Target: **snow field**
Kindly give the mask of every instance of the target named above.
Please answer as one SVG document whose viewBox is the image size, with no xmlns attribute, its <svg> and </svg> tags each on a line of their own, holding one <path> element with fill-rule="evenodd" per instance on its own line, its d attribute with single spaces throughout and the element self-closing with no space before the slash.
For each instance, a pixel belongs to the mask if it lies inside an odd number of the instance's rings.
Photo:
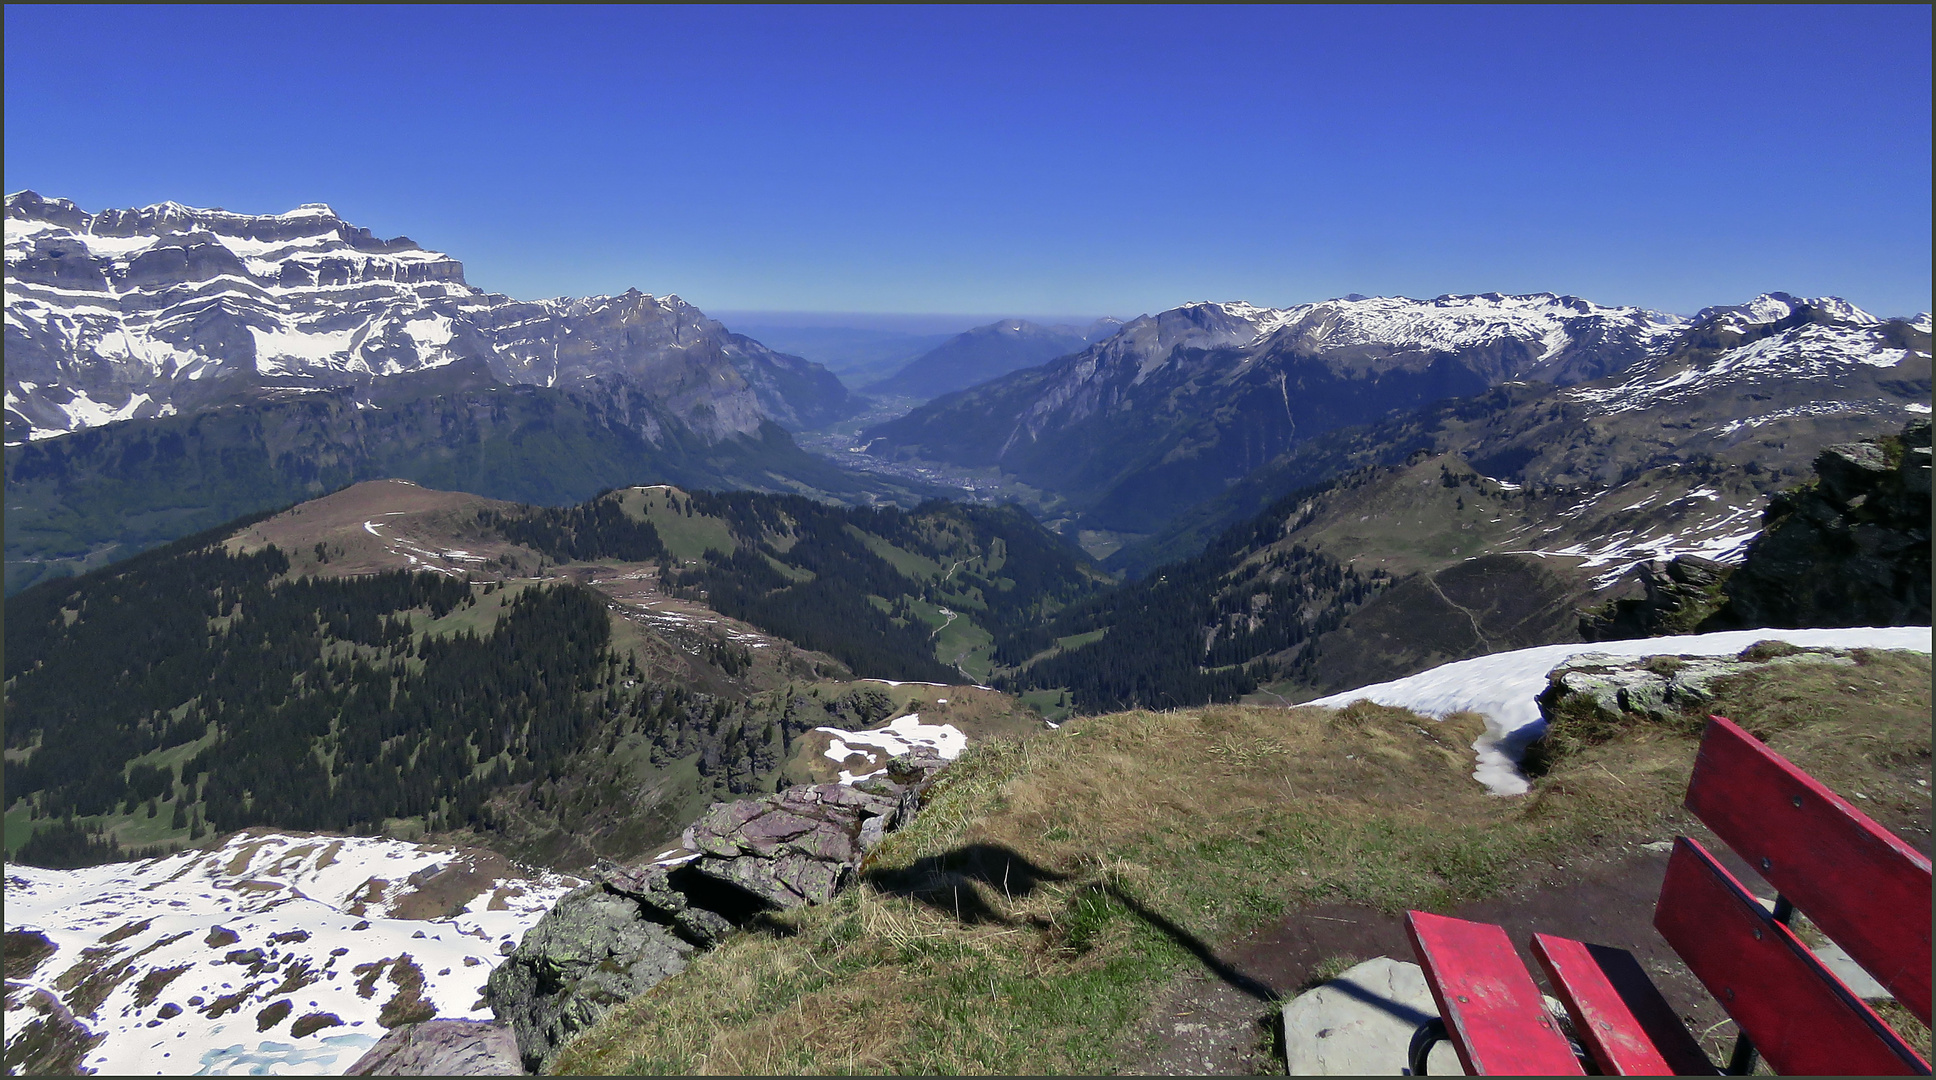
<svg viewBox="0 0 1936 1080">
<path fill-rule="evenodd" d="M 1476 712 L 1486 717 L 1486 731 L 1473 744 L 1477 762 L 1473 776 L 1496 795 L 1522 795 L 1530 788 L 1517 763 L 1525 747 L 1545 731 L 1535 697 L 1546 688 L 1548 672 L 1570 659 L 1591 654 L 1618 656 L 1687 655 L 1732 655 L 1761 640 L 1779 640 L 1799 646 L 1861 647 L 1931 652 L 1931 627 L 1822 629 L 1759 629 L 1615 641 L 1548 645 L 1453 662 L 1422 673 L 1321 698 L 1306 704 L 1339 708 L 1361 699 L 1439 717 L 1461 711 Z"/>
<path fill-rule="evenodd" d="M 463 869 L 472 857 L 465 852 L 379 838 L 308 836 L 258 832 L 238 834 L 213 851 L 191 851 L 153 860 L 62 871 L 10 864 L 6 870 L 5 929 L 42 932 L 59 948 L 29 980 L 73 1005 L 80 990 L 66 972 L 89 963 L 107 979 L 125 962 L 125 973 L 81 1022 L 106 1037 L 83 1059 L 86 1067 L 105 1074 L 238 1074 L 339 1075 L 384 1033 L 377 1017 L 399 989 L 403 955 L 422 975 L 421 997 L 443 1018 L 491 1019 L 480 989 L 501 957 L 577 880 L 553 873 L 493 879 L 458 909 L 440 918 L 401 918 L 396 908 L 421 883 L 444 869 Z M 333 1014 L 340 1022 L 298 1037 L 290 1030 L 295 1021 L 313 1014 Z M 290 1002 L 287 1014 L 266 1026 L 258 1016 L 277 1000 Z M 32 1015 L 9 1010 L 10 1029 Z"/>
</svg>

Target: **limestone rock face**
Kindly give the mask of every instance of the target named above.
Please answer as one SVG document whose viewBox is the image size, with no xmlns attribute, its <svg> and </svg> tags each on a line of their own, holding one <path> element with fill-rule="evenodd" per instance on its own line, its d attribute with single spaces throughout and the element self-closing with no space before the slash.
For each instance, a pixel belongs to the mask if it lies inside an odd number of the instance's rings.
<svg viewBox="0 0 1936 1080">
<path fill-rule="evenodd" d="M 1699 627 L 1704 630 L 1756 627 L 1807 627 L 1925 625 L 1931 619 L 1931 423 L 1924 419 L 1910 423 L 1900 435 L 1886 440 L 1832 445 L 1815 459 L 1816 483 L 1776 495 L 1765 514 L 1764 530 L 1749 549 L 1746 561 L 1724 586 L 1727 603 Z"/>
<path fill-rule="evenodd" d="M 598 883 L 571 892 L 526 935 L 522 942 L 489 977 L 486 997 L 498 1018 L 509 1023 L 525 1068 L 537 1072 L 570 1036 L 591 1025 L 609 1009 L 684 969 L 695 948 L 669 927 L 648 917 L 639 901 Z"/>
<path fill-rule="evenodd" d="M 346 1075 L 423 1076 L 524 1075 L 511 1027 L 503 1023 L 442 1019 L 408 1025 L 391 1030 L 347 1071 Z"/>
</svg>

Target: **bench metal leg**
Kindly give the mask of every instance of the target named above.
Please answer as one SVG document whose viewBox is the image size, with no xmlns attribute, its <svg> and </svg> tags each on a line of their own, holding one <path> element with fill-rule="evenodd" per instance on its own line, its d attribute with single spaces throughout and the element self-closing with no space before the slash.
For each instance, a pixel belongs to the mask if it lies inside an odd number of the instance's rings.
<svg viewBox="0 0 1936 1080">
<path fill-rule="evenodd" d="M 1750 1039 L 1744 1034 L 1737 1037 L 1726 1071 L 1727 1075 L 1744 1076 L 1752 1074 L 1757 1060 L 1757 1053 Z"/>
<path fill-rule="evenodd" d="M 1418 1027 L 1415 1032 L 1408 1050 L 1408 1063 L 1411 1076 L 1428 1076 L 1427 1061 L 1431 1051 L 1436 1044 L 1447 1039 L 1447 1031 L 1443 1018 L 1435 1017 Z"/>
</svg>

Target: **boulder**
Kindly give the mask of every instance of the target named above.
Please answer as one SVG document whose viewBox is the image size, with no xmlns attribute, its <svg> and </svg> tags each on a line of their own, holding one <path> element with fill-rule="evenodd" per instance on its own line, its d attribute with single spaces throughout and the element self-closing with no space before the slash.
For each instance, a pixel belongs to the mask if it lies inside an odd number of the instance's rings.
<svg viewBox="0 0 1936 1080">
<path fill-rule="evenodd" d="M 484 996 L 498 1019 L 511 1025 L 524 1067 L 538 1072 L 574 1033 L 594 1024 L 605 1012 L 683 969 L 696 948 L 667 925 L 653 919 L 639 901 L 600 882 L 570 892 L 526 934 L 519 946 L 491 973 Z"/>
<path fill-rule="evenodd" d="M 1440 1014 L 1419 965 L 1381 956 L 1356 965 L 1334 979 L 1289 1001 L 1282 1009 L 1286 1062 L 1288 1075 L 1404 1075 L 1408 1070 L 1408 1053 L 1415 1031 Z M 1440 1042 L 1428 1055 L 1427 1072 L 1433 1075 L 1465 1075 L 1451 1044 Z"/>
<path fill-rule="evenodd" d="M 435 1019 L 392 1029 L 348 1069 L 345 1075 L 410 1076 L 524 1075 L 525 1071 L 509 1024 L 455 1019 Z"/>
</svg>

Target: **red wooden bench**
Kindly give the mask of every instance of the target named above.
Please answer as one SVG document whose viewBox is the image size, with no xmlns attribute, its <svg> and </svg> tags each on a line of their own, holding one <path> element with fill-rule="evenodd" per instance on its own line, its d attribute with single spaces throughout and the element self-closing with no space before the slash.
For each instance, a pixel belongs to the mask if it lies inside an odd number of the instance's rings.
<svg viewBox="0 0 1936 1080">
<path fill-rule="evenodd" d="M 1757 1053 L 1780 1074 L 1855 1075 L 1929 1074 L 1930 1066 L 1811 952 L 1787 926 L 1794 911 L 1801 911 L 1926 1024 L 1931 1018 L 1931 861 L 1736 725 L 1712 716 L 1700 748 L 1684 805 L 1779 892 L 1771 913 L 1696 840 L 1676 838 L 1653 923 L 1742 1032 L 1726 1074 L 1750 1073 Z M 1407 914 L 1407 931 L 1440 1010 L 1441 1026 L 1422 1031 L 1411 1050 L 1412 1073 L 1422 1075 L 1425 1056 L 1441 1030 L 1469 1074 L 1580 1074 L 1582 1066 L 1502 928 L 1413 911 Z M 1717 1071 L 1629 952 L 1538 933 L 1530 946 L 1567 1013 L 1582 1053 L 1603 1075 L 1695 1075 Z"/>
</svg>

